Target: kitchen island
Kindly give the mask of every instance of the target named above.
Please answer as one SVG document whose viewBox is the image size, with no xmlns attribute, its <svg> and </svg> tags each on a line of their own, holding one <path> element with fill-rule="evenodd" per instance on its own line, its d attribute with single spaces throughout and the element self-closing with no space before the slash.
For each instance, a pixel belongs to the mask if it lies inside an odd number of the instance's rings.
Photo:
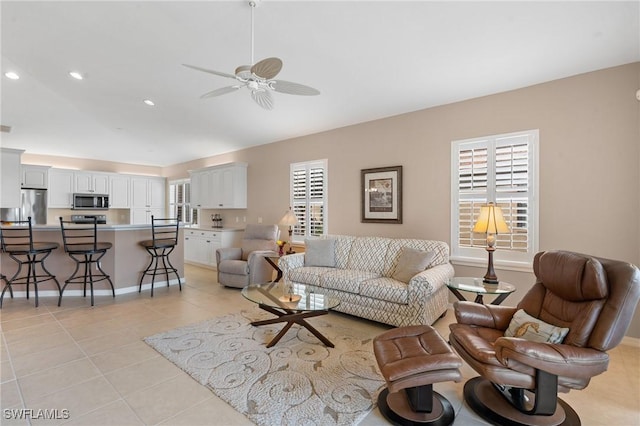
<svg viewBox="0 0 640 426">
<path fill-rule="evenodd" d="M 116 295 L 137 292 L 141 274 L 145 270 L 151 259 L 148 253 L 138 242 L 152 238 L 151 225 L 136 224 L 112 225 L 98 225 L 98 241 L 111 243 L 112 247 L 102 259 L 101 264 L 103 270 L 110 276 L 114 286 Z M 33 225 L 33 237 L 35 242 L 54 242 L 59 244 L 59 248 L 53 251 L 45 261 L 45 266 L 58 280 L 62 288 L 66 279 L 70 277 L 77 265 L 67 254 L 64 250 L 60 225 Z M 180 227 L 177 245 L 170 256 L 171 262 L 178 271 L 181 281 L 184 282 L 184 257 L 183 228 Z M 4 252 L 1 256 L 0 272 L 8 278 L 12 277 L 17 269 L 17 264 Z M 38 285 L 39 297 L 55 296 L 59 297 L 59 293 L 53 281 L 49 281 Z M 111 289 L 107 281 L 101 281 L 94 286 L 94 296 L 112 296 Z M 64 307 L 66 297 L 82 296 L 82 285 L 70 284 L 65 290 L 62 303 Z M 25 298 L 25 285 L 19 285 L 14 288 L 15 297 Z M 159 289 L 167 284 L 165 276 L 157 276 L 154 287 Z M 151 277 L 145 277 L 142 290 L 150 290 Z M 169 285 L 177 285 L 178 281 L 174 276 Z M 5 304 L 10 298 L 8 292 L 5 296 Z"/>
</svg>

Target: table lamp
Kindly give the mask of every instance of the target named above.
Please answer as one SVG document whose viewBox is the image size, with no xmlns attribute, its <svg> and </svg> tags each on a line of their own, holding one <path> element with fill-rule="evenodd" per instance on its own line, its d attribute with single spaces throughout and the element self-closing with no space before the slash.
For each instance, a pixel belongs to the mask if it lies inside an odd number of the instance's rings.
<svg viewBox="0 0 640 426">
<path fill-rule="evenodd" d="M 293 230 L 293 226 L 294 226 L 299 224 L 298 220 L 296 216 L 290 207 L 289 209 L 282 218 L 279 223 L 279 225 L 284 226 L 288 226 L 289 240 L 289 249 L 287 250 L 287 254 L 291 254 L 294 253 L 291 247 L 291 243 Z"/>
<path fill-rule="evenodd" d="M 504 219 L 501 208 L 491 202 L 481 207 L 480 214 L 473 229 L 473 233 L 481 233 L 486 234 L 487 245 L 486 249 L 488 253 L 488 268 L 483 280 L 484 283 L 493 284 L 498 284 L 499 282 L 495 273 L 493 263 L 493 253 L 495 250 L 496 235 L 501 234 L 510 233 L 509 228 Z"/>
</svg>

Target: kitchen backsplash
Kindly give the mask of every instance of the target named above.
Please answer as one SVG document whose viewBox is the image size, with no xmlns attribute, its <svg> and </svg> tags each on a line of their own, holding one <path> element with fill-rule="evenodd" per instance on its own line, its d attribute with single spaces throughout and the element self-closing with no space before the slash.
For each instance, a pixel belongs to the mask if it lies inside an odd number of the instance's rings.
<svg viewBox="0 0 640 426">
<path fill-rule="evenodd" d="M 92 215 L 97 214 L 106 215 L 107 219 L 107 224 L 118 225 L 130 223 L 130 209 L 111 209 L 97 212 L 94 210 L 87 210 L 55 209 L 49 208 L 47 215 L 47 225 L 54 225 L 59 223 L 59 217 L 62 216 L 65 221 L 69 219 L 71 215 L 84 215 L 82 214 Z"/>
</svg>

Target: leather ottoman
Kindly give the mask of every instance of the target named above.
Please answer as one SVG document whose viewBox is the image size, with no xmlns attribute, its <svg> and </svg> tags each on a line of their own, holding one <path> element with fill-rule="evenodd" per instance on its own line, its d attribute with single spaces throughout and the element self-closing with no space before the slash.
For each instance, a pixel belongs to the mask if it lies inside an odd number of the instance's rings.
<svg viewBox="0 0 640 426">
<path fill-rule="evenodd" d="M 459 382 L 462 377 L 459 370 L 463 363 L 436 330 L 426 324 L 392 329 L 376 337 L 373 342 L 374 353 L 380 370 L 386 381 L 388 387 L 382 391 L 378 398 L 379 409 L 386 419 L 395 424 L 410 425 L 449 425 L 454 421 L 455 414 L 451 405 L 446 398 L 434 391 L 432 387 L 434 383 L 449 381 Z"/>
</svg>

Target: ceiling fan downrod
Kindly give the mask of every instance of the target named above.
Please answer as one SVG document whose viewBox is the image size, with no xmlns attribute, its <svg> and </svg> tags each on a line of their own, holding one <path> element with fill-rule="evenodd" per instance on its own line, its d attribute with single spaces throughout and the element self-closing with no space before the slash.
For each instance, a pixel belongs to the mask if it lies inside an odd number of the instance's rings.
<svg viewBox="0 0 640 426">
<path fill-rule="evenodd" d="M 257 6 L 257 1 L 255 0 L 251 0 L 249 1 L 249 5 L 251 8 L 251 45 L 250 64 L 253 65 L 254 63 L 254 10 Z"/>
</svg>

